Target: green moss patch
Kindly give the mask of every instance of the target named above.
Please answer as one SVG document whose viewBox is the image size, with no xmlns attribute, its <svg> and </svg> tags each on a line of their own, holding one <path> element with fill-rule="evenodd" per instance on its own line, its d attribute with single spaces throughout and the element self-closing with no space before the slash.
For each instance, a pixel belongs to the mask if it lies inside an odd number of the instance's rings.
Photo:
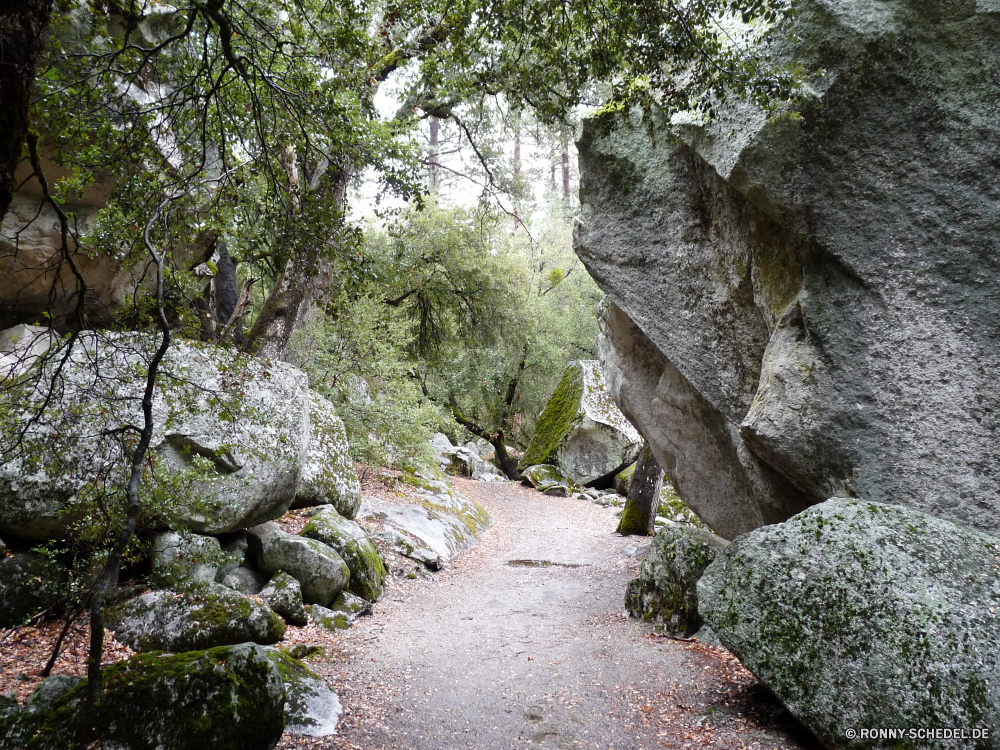
<svg viewBox="0 0 1000 750">
<path fill-rule="evenodd" d="M 584 383 L 583 370 L 579 362 L 575 362 L 567 366 L 559 383 L 537 422 L 535 433 L 519 464 L 519 470 L 550 461 L 561 443 L 571 430 L 580 417 Z"/>
</svg>

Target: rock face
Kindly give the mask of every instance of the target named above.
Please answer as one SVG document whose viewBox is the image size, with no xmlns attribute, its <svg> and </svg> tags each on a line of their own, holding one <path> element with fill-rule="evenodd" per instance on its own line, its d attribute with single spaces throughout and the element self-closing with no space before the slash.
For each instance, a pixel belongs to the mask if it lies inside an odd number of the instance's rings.
<svg viewBox="0 0 1000 750">
<path fill-rule="evenodd" d="M 628 583 L 625 600 L 626 608 L 633 616 L 655 624 L 657 630 L 684 636 L 691 636 L 703 625 L 703 619 L 698 609 L 697 584 L 706 568 L 727 545 L 726 541 L 707 531 L 677 524 L 669 523 L 660 528 L 647 551 L 638 577 Z"/>
<path fill-rule="evenodd" d="M 308 622 L 308 618 L 301 592 L 301 587 L 298 581 L 286 573 L 280 571 L 266 584 L 260 592 L 261 599 L 277 614 L 290 624 L 304 627 Z"/>
<path fill-rule="evenodd" d="M 167 656 L 162 654 L 142 654 L 104 668 L 105 699 L 101 702 L 96 724 L 104 746 L 137 750 L 271 750 L 280 739 L 285 722 L 286 691 L 279 668 L 270 661 L 267 650 L 252 643 Z M 65 691 L 62 684 L 54 697 L 22 708 L 0 712 L 0 734 L 7 747 L 30 747 L 44 750 L 71 747 L 87 688 L 85 680 Z"/>
<path fill-rule="evenodd" d="M 642 439 L 615 404 L 606 387 L 599 363 L 591 359 L 569 362 L 560 382 L 538 420 L 535 433 L 518 466 L 521 470 L 537 464 L 552 463 L 579 485 L 602 483 L 610 487 L 615 475 L 635 460 L 642 445 Z"/>
<path fill-rule="evenodd" d="M 206 585 L 184 592 L 162 590 L 150 592 L 126 602 L 114 610 L 108 624 L 119 640 L 137 651 L 163 650 L 177 652 L 188 651 L 247 642 L 268 645 L 279 641 L 285 633 L 285 624 L 277 614 L 236 591 L 217 585 Z"/>
<path fill-rule="evenodd" d="M 149 557 L 154 577 L 168 585 L 215 582 L 222 568 L 223 558 L 222 546 L 217 538 L 194 534 L 182 534 L 167 531 L 151 534 Z"/>
<path fill-rule="evenodd" d="M 280 516 L 293 499 L 305 458 L 309 432 L 309 393 L 305 374 L 289 365 L 235 355 L 232 351 L 179 340 L 169 349 L 154 400 L 155 433 L 152 441 L 162 481 L 169 474 L 177 484 L 167 505 L 150 509 L 149 525 L 168 525 L 210 535 L 227 532 Z M 140 403 L 146 361 L 153 338 L 87 333 L 81 335 L 67 356 L 58 351 L 46 362 L 41 379 L 28 375 L 10 395 L 16 406 L 0 430 L 0 440 L 10 440 L 26 416 L 45 400 L 52 374 L 61 363 L 60 388 L 41 418 L 32 423 L 20 456 L 0 465 L 0 532 L 25 539 L 40 540 L 62 536 L 68 524 L 86 513 L 87 480 L 126 464 L 114 442 L 97 437 L 101 431 L 141 422 Z"/>
<path fill-rule="evenodd" d="M 801 121 L 770 122 L 750 105 L 729 104 L 711 126 L 675 125 L 680 141 L 673 142 L 661 122 L 650 132 L 643 126 L 588 124 L 580 141 L 583 217 L 576 234 L 576 250 L 610 300 L 600 354 L 615 402 L 645 436 L 682 497 L 716 532 L 729 538 L 766 523 L 779 522 L 838 493 L 908 506 L 994 534 L 1000 533 L 1000 445 L 996 441 L 1000 400 L 992 375 L 1000 364 L 995 282 L 1000 272 L 996 243 L 1000 184 L 992 177 L 1000 145 L 994 82 L 1000 74 L 996 10 L 990 3 L 939 3 L 932 0 L 803 0 L 794 23 L 795 43 L 780 35 L 771 51 L 826 75 L 809 82 L 817 98 L 803 107 Z"/>
<path fill-rule="evenodd" d="M 361 501 L 360 484 L 349 455 L 347 435 L 342 422 L 336 414 L 334 407 L 326 398 L 310 390 L 310 436 L 306 461 L 292 507 L 298 508 L 329 504 L 335 508 L 340 515 L 350 519 L 355 517 Z"/>
<path fill-rule="evenodd" d="M 336 551 L 345 561 L 350 571 L 350 590 L 370 601 L 376 601 L 381 594 L 383 581 L 387 573 L 386 567 L 377 550 L 362 527 L 355 522 L 344 518 L 332 507 L 324 507 L 314 514 L 302 531 L 303 536 L 321 541 Z"/>
<path fill-rule="evenodd" d="M 735 540 L 707 570 L 698 585 L 699 609 L 720 639 L 828 748 L 883 748 L 877 740 L 847 741 L 847 729 L 888 726 L 986 728 L 992 730 L 989 742 L 975 747 L 996 747 L 995 733 L 1000 717 L 1000 670 L 994 654 L 1000 641 L 1000 613 L 994 611 L 1000 596 L 1000 540 L 904 507 L 835 498 L 777 525 L 764 527 Z M 923 748 L 954 747 L 954 740 L 906 745 Z"/>
<path fill-rule="evenodd" d="M 286 689 L 285 720 L 285 734 L 321 737 L 334 735 L 342 709 L 337 693 L 329 687 L 321 677 L 310 670 L 301 662 L 283 651 L 272 648 L 267 650 L 268 657 L 278 669 Z"/>
</svg>

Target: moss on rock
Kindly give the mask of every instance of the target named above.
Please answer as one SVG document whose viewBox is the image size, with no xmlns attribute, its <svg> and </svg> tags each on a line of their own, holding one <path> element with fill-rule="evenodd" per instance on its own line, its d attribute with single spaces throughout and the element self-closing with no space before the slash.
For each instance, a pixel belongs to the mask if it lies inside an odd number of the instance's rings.
<svg viewBox="0 0 1000 750">
<path fill-rule="evenodd" d="M 560 381 L 536 423 L 536 429 L 531 441 L 519 464 L 519 471 L 534 465 L 546 463 L 551 460 L 560 444 L 581 416 L 581 399 L 583 395 L 584 381 L 583 366 L 578 362 L 573 362 L 566 368 Z"/>
<path fill-rule="evenodd" d="M 167 656 L 162 654 L 140 654 L 104 669 L 105 695 L 98 708 L 97 736 L 109 746 L 141 750 L 269 750 L 278 742 L 284 727 L 285 688 L 279 672 L 263 648 L 251 643 Z M 88 686 L 86 680 L 59 696 L 45 710 L 30 706 L 0 714 L 0 733 L 11 746 L 34 750 L 60 750 L 71 746 Z"/>
</svg>

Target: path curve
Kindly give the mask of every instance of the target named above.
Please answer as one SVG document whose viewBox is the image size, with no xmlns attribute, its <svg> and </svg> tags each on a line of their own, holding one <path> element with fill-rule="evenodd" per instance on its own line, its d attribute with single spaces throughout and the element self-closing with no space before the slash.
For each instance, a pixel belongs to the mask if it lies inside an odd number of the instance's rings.
<svg viewBox="0 0 1000 750">
<path fill-rule="evenodd" d="M 657 637 L 648 625 L 627 618 L 622 600 L 626 584 L 638 569 L 633 549 L 647 540 L 616 535 L 614 511 L 576 498 L 553 498 L 511 483 L 489 483 L 455 480 L 455 488 L 485 506 L 494 520 L 477 547 L 462 554 L 432 580 L 395 577 L 372 617 L 365 618 L 343 636 L 342 650 L 328 671 L 347 710 L 334 745 L 347 748 L 411 748 L 415 750 L 538 748 L 591 748 L 625 750 L 666 747 L 809 748 L 813 743 L 794 739 L 781 721 L 780 709 L 728 654 L 705 646 Z"/>
</svg>

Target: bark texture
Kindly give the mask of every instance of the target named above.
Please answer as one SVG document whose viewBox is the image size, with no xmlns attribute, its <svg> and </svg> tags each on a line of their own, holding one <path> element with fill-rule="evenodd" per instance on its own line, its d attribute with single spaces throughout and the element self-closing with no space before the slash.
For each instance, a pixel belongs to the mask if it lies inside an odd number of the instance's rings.
<svg viewBox="0 0 1000 750">
<path fill-rule="evenodd" d="M 664 473 L 653 455 L 649 442 L 645 441 L 629 488 L 627 500 L 616 531 L 623 535 L 637 535 L 652 536 L 654 532 L 654 525 Z"/>
</svg>

